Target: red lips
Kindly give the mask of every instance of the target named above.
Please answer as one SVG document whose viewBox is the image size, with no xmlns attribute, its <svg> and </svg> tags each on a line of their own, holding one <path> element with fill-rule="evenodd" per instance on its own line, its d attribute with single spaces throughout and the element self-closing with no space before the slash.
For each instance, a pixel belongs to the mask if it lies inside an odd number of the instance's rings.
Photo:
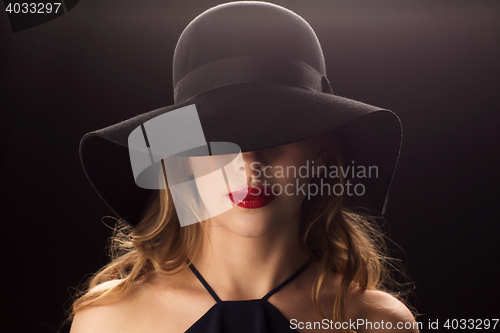
<svg viewBox="0 0 500 333">
<path fill-rule="evenodd" d="M 269 187 L 259 186 L 254 187 L 244 187 L 229 193 L 229 197 L 231 201 L 239 207 L 250 209 L 255 209 L 264 207 L 271 203 L 276 197 L 272 192 Z"/>
</svg>

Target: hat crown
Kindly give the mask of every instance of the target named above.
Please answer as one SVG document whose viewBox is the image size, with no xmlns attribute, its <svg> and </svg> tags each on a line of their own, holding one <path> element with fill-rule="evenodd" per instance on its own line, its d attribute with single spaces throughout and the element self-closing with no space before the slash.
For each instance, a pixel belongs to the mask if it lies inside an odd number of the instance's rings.
<svg viewBox="0 0 500 333">
<path fill-rule="evenodd" d="M 245 1 L 228 3 L 211 8 L 198 16 L 186 27 L 179 39 L 174 53 L 173 68 L 173 83 L 175 87 L 180 80 L 193 70 L 210 63 L 226 59 L 241 57 L 267 57 L 284 61 L 294 59 L 306 63 L 322 75 L 326 75 L 325 63 L 322 50 L 316 34 L 306 21 L 292 11 L 273 4 L 262 2 Z"/>
</svg>

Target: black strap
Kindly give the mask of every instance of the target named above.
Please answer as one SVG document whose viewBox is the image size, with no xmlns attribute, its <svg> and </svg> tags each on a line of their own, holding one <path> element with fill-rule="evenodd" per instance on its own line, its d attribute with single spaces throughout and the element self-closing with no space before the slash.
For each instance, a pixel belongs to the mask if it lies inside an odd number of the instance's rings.
<svg viewBox="0 0 500 333">
<path fill-rule="evenodd" d="M 275 288 L 265 295 L 262 299 L 267 301 L 272 295 L 289 283 L 299 276 L 303 272 L 308 268 L 312 261 L 308 261 L 298 270 L 288 278 Z M 188 265 L 192 271 L 205 288 L 211 295 L 217 303 L 223 302 L 221 300 L 198 271 L 193 264 L 188 262 Z"/>
<path fill-rule="evenodd" d="M 222 302 L 221 301 L 219 297 L 217 295 L 205 280 L 194 266 L 192 263 L 188 264 L 189 266 L 192 271 L 205 288 L 211 295 L 215 300 L 218 303 Z"/>
<path fill-rule="evenodd" d="M 308 268 L 312 261 L 308 261 L 298 270 L 287 279 L 263 297 L 262 299 L 267 301 L 272 295 L 289 283 L 296 278 L 303 272 Z"/>
<path fill-rule="evenodd" d="M 214 61 L 201 66 L 193 70 L 187 74 L 175 84 L 174 91 L 174 99 L 176 103 L 183 102 L 191 98 L 211 90 L 227 86 L 248 83 L 272 83 L 305 88 L 314 91 L 319 92 L 332 93 L 330 85 L 326 77 L 308 64 L 298 59 L 280 59 L 271 57 L 257 56 L 243 56 Z"/>
</svg>

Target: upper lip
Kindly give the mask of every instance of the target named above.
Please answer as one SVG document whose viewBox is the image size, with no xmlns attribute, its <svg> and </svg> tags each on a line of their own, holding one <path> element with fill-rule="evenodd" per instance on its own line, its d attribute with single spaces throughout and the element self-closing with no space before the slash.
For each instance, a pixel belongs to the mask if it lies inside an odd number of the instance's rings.
<svg viewBox="0 0 500 333">
<path fill-rule="evenodd" d="M 243 199 L 247 197 L 251 197 L 266 196 L 273 194 L 272 193 L 271 189 L 269 187 L 261 186 L 256 186 L 254 187 L 243 187 L 229 193 L 229 196 L 235 197 L 239 197 Z"/>
</svg>

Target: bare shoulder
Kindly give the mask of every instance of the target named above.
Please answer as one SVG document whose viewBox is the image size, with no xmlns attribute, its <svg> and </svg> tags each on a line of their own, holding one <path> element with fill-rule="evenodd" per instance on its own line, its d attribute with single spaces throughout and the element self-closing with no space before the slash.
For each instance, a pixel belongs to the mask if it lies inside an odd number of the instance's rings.
<svg viewBox="0 0 500 333">
<path fill-rule="evenodd" d="M 86 307 L 76 312 L 71 327 L 71 333 L 84 333 L 91 332 L 95 333 L 106 332 L 129 332 L 128 318 L 129 319 L 128 313 L 132 304 L 134 303 L 134 299 L 137 295 L 137 290 L 132 290 L 116 301 L 103 305 L 94 305 Z M 121 281 L 119 280 L 112 280 L 99 285 L 92 289 L 89 293 L 100 292 L 118 285 Z"/>
<path fill-rule="evenodd" d="M 408 308 L 399 300 L 393 296 L 385 292 L 376 290 L 363 290 L 355 293 L 351 299 L 355 306 L 358 320 L 364 320 L 364 324 L 359 327 L 358 333 L 380 332 L 402 332 L 415 333 L 419 331 L 414 317 Z"/>
<path fill-rule="evenodd" d="M 184 272 L 168 276 L 155 274 L 151 274 L 147 279 L 133 284 L 129 291 L 116 300 L 104 305 L 94 305 L 86 307 L 76 313 L 72 324 L 70 333 L 105 333 L 160 332 L 164 333 L 177 332 L 183 332 L 212 306 L 214 301 L 199 282 Z M 110 281 L 95 288 L 106 289 L 121 281 Z"/>
</svg>

